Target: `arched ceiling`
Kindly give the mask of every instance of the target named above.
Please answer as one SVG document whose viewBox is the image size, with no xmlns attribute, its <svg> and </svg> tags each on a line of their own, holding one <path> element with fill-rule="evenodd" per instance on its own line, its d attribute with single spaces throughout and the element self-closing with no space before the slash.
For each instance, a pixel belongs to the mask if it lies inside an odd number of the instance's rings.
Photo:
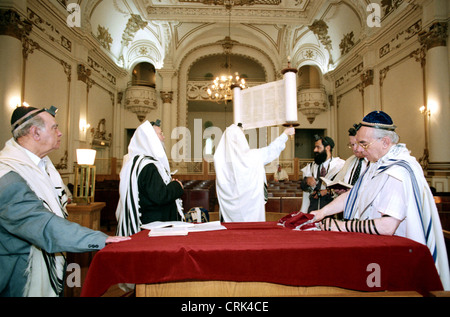
<svg viewBox="0 0 450 317">
<path fill-rule="evenodd" d="M 381 19 L 392 18 L 400 9 L 412 4 L 419 0 L 262 0 L 77 0 L 81 7 L 83 28 L 95 38 L 115 63 L 129 71 L 137 62 L 144 61 L 152 62 L 158 70 L 164 67 L 177 68 L 187 53 L 200 46 L 212 45 L 228 36 L 239 45 L 257 48 L 272 58 L 274 67 L 281 69 L 286 65 L 287 56 L 291 57 L 293 66 L 299 67 L 303 64 L 316 64 L 323 73 L 336 67 L 340 60 L 359 42 L 375 31 L 367 25 L 368 5 L 372 3 L 378 4 L 381 9 Z"/>
</svg>

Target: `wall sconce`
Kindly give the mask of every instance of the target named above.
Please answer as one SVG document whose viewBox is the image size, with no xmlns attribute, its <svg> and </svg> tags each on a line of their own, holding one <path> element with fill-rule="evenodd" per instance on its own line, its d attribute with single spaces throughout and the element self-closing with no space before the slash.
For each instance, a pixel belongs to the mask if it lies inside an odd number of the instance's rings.
<svg viewBox="0 0 450 317">
<path fill-rule="evenodd" d="M 21 98 L 16 96 L 10 98 L 9 103 L 11 109 L 14 109 L 20 106 L 21 104 Z M 24 106 L 26 106 L 25 104 Z"/>
<path fill-rule="evenodd" d="M 94 164 L 96 153 L 96 151 L 91 149 L 77 149 L 77 164 L 75 168 L 75 180 L 73 197 L 73 201 L 78 204 L 83 205 L 89 204 L 94 202 L 95 186 L 96 168 Z"/>
<path fill-rule="evenodd" d="M 428 107 L 422 106 L 419 108 L 419 110 L 422 114 L 430 116 L 430 114 L 431 114 L 429 109 L 426 108 Z"/>
<path fill-rule="evenodd" d="M 79 123 L 79 127 L 82 132 L 86 132 L 90 127 L 90 123 L 89 125 L 86 121 L 87 120 L 81 119 Z"/>
</svg>

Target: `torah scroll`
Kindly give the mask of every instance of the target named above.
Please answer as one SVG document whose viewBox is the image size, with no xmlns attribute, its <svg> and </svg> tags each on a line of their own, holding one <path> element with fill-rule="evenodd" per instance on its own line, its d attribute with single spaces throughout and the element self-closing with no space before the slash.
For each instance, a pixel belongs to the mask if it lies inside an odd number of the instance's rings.
<svg viewBox="0 0 450 317">
<path fill-rule="evenodd" d="M 297 109 L 297 96 L 296 73 L 292 72 L 286 72 L 283 79 L 242 90 L 239 88 L 233 88 L 234 124 L 242 123 L 244 129 L 250 129 L 271 126 L 275 126 L 284 124 L 297 122 L 298 118 Z"/>
</svg>

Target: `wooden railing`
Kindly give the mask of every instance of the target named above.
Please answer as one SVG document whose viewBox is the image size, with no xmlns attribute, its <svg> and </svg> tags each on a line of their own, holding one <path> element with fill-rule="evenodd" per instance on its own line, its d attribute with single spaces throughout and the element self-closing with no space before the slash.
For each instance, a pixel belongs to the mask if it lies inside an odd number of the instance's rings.
<svg viewBox="0 0 450 317">
<path fill-rule="evenodd" d="M 177 162 L 169 161 L 172 172 L 177 171 L 174 177 L 180 180 L 208 180 L 215 179 L 214 163 L 203 160 L 200 162 Z M 109 180 L 118 180 L 121 168 L 122 168 L 122 159 L 112 158 L 110 159 L 96 159 L 95 163 L 97 172 L 96 178 L 98 181 Z M 301 176 L 301 169 L 312 160 L 301 159 L 295 158 L 291 160 L 280 160 L 271 164 L 266 167 L 267 180 L 271 180 L 275 171 L 278 162 L 287 172 L 290 180 L 298 180 Z"/>
</svg>

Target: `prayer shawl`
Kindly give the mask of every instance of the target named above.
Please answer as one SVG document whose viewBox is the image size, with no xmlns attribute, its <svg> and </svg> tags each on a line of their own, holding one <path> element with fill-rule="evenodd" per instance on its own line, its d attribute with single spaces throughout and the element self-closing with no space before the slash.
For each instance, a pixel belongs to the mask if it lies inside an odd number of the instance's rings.
<svg viewBox="0 0 450 317">
<path fill-rule="evenodd" d="M 250 149 L 246 138 L 241 128 L 232 123 L 224 132 L 214 155 L 214 163 L 216 175 L 216 188 L 219 204 L 219 211 L 225 222 L 250 222 L 265 221 L 265 199 L 264 188 L 266 185 L 266 176 L 264 166 L 277 158 L 285 147 L 285 143 L 289 137 L 284 133 L 273 141 L 269 146 L 258 149 Z"/>
<path fill-rule="evenodd" d="M 394 177 L 402 182 L 406 198 L 408 202 L 407 207 L 406 218 L 402 221 L 406 221 L 406 238 L 408 238 L 428 246 L 435 262 L 438 271 L 445 290 L 450 290 L 450 283 L 448 259 L 441 225 L 438 212 L 429 186 L 423 174 L 423 170 L 415 158 L 410 155 L 408 150 L 404 144 L 399 144 L 392 147 L 388 153 L 376 163 L 372 164 L 359 179 L 351 190 L 347 199 L 344 211 L 344 218 L 349 219 L 365 219 L 364 211 L 370 206 L 382 189 L 387 180 L 388 176 Z M 364 195 L 360 195 L 363 191 Z"/>
<path fill-rule="evenodd" d="M 119 191 L 120 197 L 116 211 L 116 217 L 118 221 L 117 235 L 122 236 L 129 236 L 139 232 L 142 224 L 140 219 L 139 202 L 138 177 L 143 168 L 148 164 L 154 164 L 165 184 L 169 184 L 172 180 L 169 163 L 162 143 L 158 137 L 152 125 L 147 120 L 136 129 L 128 148 L 128 154 L 124 156 L 123 165 L 120 175 L 120 180 Z M 181 198 L 176 200 L 178 212 L 183 220 L 184 218 Z"/>
<path fill-rule="evenodd" d="M 11 171 L 17 172 L 26 182 L 29 186 L 42 201 L 44 206 L 50 211 L 62 218 L 67 218 L 66 206 L 67 202 L 67 195 L 65 191 L 65 186 L 59 174 L 48 157 L 43 158 L 45 165 L 48 174 L 41 170 L 30 158 L 22 147 L 12 139 L 6 142 L 4 149 L 0 153 L 0 178 Z M 64 289 L 64 275 L 66 263 L 65 257 L 62 253 L 54 254 L 50 254 L 41 249 L 36 246 L 32 245 L 30 251 L 26 273 L 27 277 L 27 282 L 23 295 L 33 297 L 50 297 L 61 296 Z"/>
<path fill-rule="evenodd" d="M 342 181 L 350 185 L 359 160 L 355 155 L 353 155 L 346 160 L 344 165 L 341 170 L 336 176 L 333 181 Z M 366 158 L 365 158 L 362 164 L 361 171 L 359 177 L 361 176 L 370 164 Z"/>
<path fill-rule="evenodd" d="M 331 180 L 336 176 L 343 167 L 346 162 L 338 157 L 332 157 L 329 162 L 327 172 L 324 177 Z M 319 180 L 318 169 L 319 165 L 313 162 L 305 166 L 302 170 L 301 169 L 303 177 L 313 177 L 317 180 Z M 306 191 L 303 191 L 303 195 L 302 204 L 300 211 L 307 214 L 310 204 L 310 198 L 309 200 L 310 193 Z M 321 189 L 325 189 L 325 185 L 321 185 Z"/>
</svg>

